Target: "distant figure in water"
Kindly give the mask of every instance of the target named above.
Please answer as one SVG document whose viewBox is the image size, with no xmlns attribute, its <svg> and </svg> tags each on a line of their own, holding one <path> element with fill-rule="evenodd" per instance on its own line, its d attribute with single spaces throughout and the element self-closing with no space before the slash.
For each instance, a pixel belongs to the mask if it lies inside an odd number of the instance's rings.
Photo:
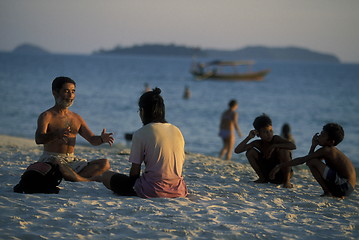
<svg viewBox="0 0 359 240">
<path fill-rule="evenodd" d="M 133 134 L 131 151 L 129 160 L 132 164 L 128 175 L 118 173 L 110 171 L 105 172 L 101 177 L 98 177 L 97 181 L 102 181 L 107 188 L 119 195 L 126 196 L 138 196 L 144 198 L 151 198 L 162 197 L 166 198 L 185 197 L 188 193 L 185 181 L 182 175 L 182 171 L 185 159 L 184 140 L 182 133 L 177 127 L 169 123 L 165 119 L 165 107 L 163 99 L 160 94 L 161 90 L 157 87 L 153 91 L 147 92 L 140 97 L 138 105 L 139 109 L 139 115 L 144 125 Z M 143 162 L 145 166 L 144 170 L 141 175 L 141 166 Z"/>
<path fill-rule="evenodd" d="M 283 167 L 278 175 L 273 179 L 268 176 L 273 168 L 279 164 L 289 162 L 291 159 L 291 152 L 289 151 L 296 149 L 295 144 L 277 135 L 273 135 L 272 120 L 266 115 L 264 114 L 259 116 L 254 120 L 253 125 L 254 129 L 250 131 L 248 135 L 235 149 L 235 153 L 239 153 L 246 152 L 246 156 L 250 164 L 257 174 L 259 178 L 253 182 L 258 183 L 266 183 L 270 182 L 276 184 L 283 184 L 283 187 L 288 188 L 292 187 L 290 180 L 293 174 L 292 170 L 289 166 Z M 257 140 L 251 141 L 254 137 L 260 137 Z"/>
<path fill-rule="evenodd" d="M 306 163 L 310 170 L 313 176 L 320 185 L 324 192 L 321 196 L 331 196 L 343 198 L 350 195 L 354 190 L 356 183 L 356 171 L 350 159 L 336 147 L 344 138 L 344 130 L 338 123 L 328 123 L 323 128 L 320 134 L 316 133 L 313 137 L 311 146 L 308 155 L 294 159 L 291 161 L 283 162 L 277 165 L 270 173 L 270 178 L 274 179 L 277 173 L 282 169 Z M 319 149 L 315 150 L 318 145 L 321 146 Z"/>
<path fill-rule="evenodd" d="M 219 135 L 222 139 L 223 143 L 223 146 L 220 152 L 219 157 L 223 159 L 224 155 L 226 160 L 230 160 L 232 156 L 233 147 L 235 142 L 235 130 L 240 138 L 241 136 L 242 138 L 242 134 L 238 125 L 238 114 L 236 111 L 238 107 L 238 104 L 236 100 L 231 100 L 228 105 L 230 107 L 225 111 L 223 112 L 221 117 L 219 129 Z"/>
<path fill-rule="evenodd" d="M 189 99 L 191 96 L 191 92 L 188 86 L 185 86 L 184 94 L 183 95 L 183 99 Z"/>
<path fill-rule="evenodd" d="M 289 124 L 288 123 L 284 123 L 286 124 L 283 124 L 281 131 L 281 137 L 282 137 L 287 140 L 295 144 L 295 141 L 291 133 L 291 129 Z"/>
<path fill-rule="evenodd" d="M 151 90 L 148 83 L 145 83 L 144 86 L 144 92 L 143 93 L 151 91 Z"/>
</svg>

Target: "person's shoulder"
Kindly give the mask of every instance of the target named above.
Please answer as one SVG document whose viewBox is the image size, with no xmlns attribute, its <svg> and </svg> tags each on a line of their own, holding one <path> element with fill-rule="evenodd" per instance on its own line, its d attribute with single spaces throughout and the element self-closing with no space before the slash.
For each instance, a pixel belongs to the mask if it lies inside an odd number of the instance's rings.
<svg viewBox="0 0 359 240">
<path fill-rule="evenodd" d="M 327 158 L 328 156 L 332 156 L 332 154 L 338 153 L 339 150 L 335 147 L 325 146 L 321 146 L 323 147 L 318 148 L 315 152 L 321 156 L 319 157 Z"/>
<path fill-rule="evenodd" d="M 51 109 L 48 109 L 43 112 L 39 115 L 39 118 L 48 118 L 54 116 L 55 113 L 54 112 L 53 108 L 49 108 Z"/>
<path fill-rule="evenodd" d="M 73 118 L 80 119 L 78 120 L 83 120 L 83 118 L 81 117 L 82 116 L 74 112 L 70 111 L 69 112 Z"/>
<path fill-rule="evenodd" d="M 290 142 L 289 140 L 279 135 L 274 135 L 272 139 L 272 142 L 273 144 L 281 142 Z"/>
<path fill-rule="evenodd" d="M 273 139 L 272 137 L 273 141 L 276 141 L 284 139 L 282 136 L 278 135 L 273 135 Z"/>
</svg>

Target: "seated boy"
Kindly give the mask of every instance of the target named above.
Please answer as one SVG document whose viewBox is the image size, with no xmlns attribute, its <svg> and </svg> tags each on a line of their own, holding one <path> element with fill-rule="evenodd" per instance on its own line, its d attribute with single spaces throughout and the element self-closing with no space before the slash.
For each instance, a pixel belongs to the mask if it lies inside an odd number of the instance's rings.
<svg viewBox="0 0 359 240">
<path fill-rule="evenodd" d="M 292 187 L 290 180 L 293 174 L 290 167 L 283 167 L 281 173 L 277 175 L 274 179 L 269 179 L 269 174 L 274 167 L 280 163 L 290 162 L 291 158 L 291 151 L 296 148 L 295 144 L 277 135 L 273 135 L 272 122 L 270 118 L 264 114 L 255 119 L 253 123 L 255 130 L 251 130 L 248 135 L 235 149 L 234 153 L 241 153 L 245 151 L 248 161 L 259 177 L 255 182 L 258 183 L 265 183 L 269 182 L 277 184 L 283 184 L 283 187 L 288 188 Z M 261 138 L 259 140 L 255 140 L 249 143 L 248 142 L 256 136 Z"/>
<path fill-rule="evenodd" d="M 301 164 L 306 163 L 315 179 L 321 186 L 324 192 L 321 196 L 332 196 L 344 198 L 345 196 L 349 196 L 353 191 L 356 183 L 356 174 L 355 169 L 350 159 L 339 150 L 335 146 L 343 140 L 344 136 L 344 130 L 339 124 L 333 123 L 328 123 L 323 128 L 323 129 L 319 136 L 317 132 L 312 139 L 312 144 L 308 155 L 303 157 L 297 158 L 289 162 L 281 163 L 274 168 L 270 174 L 270 178 L 274 178 L 277 172 L 282 168 L 286 168 L 290 166 L 295 166 Z M 315 149 L 319 145 L 322 147 L 315 151 Z M 325 163 L 322 162 L 323 159 Z"/>
</svg>

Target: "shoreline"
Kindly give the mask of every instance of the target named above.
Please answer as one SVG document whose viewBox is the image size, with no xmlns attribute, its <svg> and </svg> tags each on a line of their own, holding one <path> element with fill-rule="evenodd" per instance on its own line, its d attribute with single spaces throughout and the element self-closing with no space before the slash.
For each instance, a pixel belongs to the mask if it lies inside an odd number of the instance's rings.
<svg viewBox="0 0 359 240">
<path fill-rule="evenodd" d="M 153 239 L 241 239 L 245 238 L 286 239 L 359 239 L 359 196 L 357 190 L 345 200 L 318 196 L 323 192 L 306 168 L 295 168 L 293 180 L 294 189 L 285 189 L 275 184 L 256 184 L 252 182 L 256 176 L 249 165 L 235 161 L 224 161 L 214 157 L 188 152 L 184 168 L 184 177 L 188 186 L 189 196 L 185 198 L 171 199 L 143 199 L 136 197 L 119 197 L 97 182 L 77 183 L 61 181 L 59 194 L 20 194 L 12 192 L 12 187 L 18 183 L 21 175 L 28 165 L 38 159 L 42 152 L 42 147 L 35 144 L 34 140 L 4 135 L 0 135 L 0 183 L 2 192 L 0 196 L 0 209 L 2 213 L 0 220 L 0 238 L 7 239 L 37 238 L 44 239 L 136 239 L 140 238 Z M 128 149 L 120 144 L 113 147 L 80 146 L 76 146 L 76 154 L 91 160 L 106 156 L 110 160 L 113 170 L 126 174 L 129 172 Z"/>
</svg>

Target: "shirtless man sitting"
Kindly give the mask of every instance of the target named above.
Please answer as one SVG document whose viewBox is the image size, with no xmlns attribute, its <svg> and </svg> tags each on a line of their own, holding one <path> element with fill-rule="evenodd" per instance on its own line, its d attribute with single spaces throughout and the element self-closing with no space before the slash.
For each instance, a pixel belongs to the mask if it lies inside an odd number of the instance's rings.
<svg viewBox="0 0 359 240">
<path fill-rule="evenodd" d="M 75 90 L 76 84 L 71 78 L 65 77 L 56 77 L 52 84 L 52 92 L 55 99 L 55 105 L 51 108 L 40 114 L 38 120 L 35 138 L 36 144 L 44 144 L 44 151 L 42 156 L 40 157 L 39 162 L 52 162 L 58 164 L 61 172 L 65 180 L 74 182 L 81 181 L 91 181 L 91 177 L 98 176 L 110 169 L 110 165 L 107 159 L 100 159 L 89 162 L 85 159 L 81 159 L 75 156 L 74 152 L 76 141 L 76 135 L 79 134 L 91 144 L 95 146 L 107 143 L 111 146 L 114 141 L 112 133 L 107 133 L 104 128 L 100 136 L 97 136 L 90 130 L 85 121 L 81 116 L 67 109 L 73 104 L 75 97 Z"/>
</svg>

